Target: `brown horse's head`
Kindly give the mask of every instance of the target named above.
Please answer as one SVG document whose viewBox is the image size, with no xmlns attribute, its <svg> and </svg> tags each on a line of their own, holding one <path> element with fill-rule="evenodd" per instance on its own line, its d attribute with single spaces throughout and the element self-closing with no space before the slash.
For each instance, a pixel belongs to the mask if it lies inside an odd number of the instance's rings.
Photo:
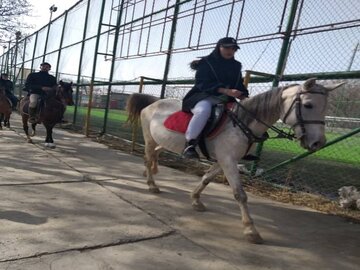
<svg viewBox="0 0 360 270">
<path fill-rule="evenodd" d="M 72 86 L 72 82 L 68 83 L 61 80 L 60 79 L 59 86 L 59 91 L 61 96 L 65 101 L 66 105 L 74 105 L 73 98 L 72 94 L 73 94 Z"/>
</svg>

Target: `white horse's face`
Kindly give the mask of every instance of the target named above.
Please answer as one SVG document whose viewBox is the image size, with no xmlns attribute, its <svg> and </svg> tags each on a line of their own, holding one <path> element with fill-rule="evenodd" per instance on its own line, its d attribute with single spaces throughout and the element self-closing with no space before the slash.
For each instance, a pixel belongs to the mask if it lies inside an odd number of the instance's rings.
<svg viewBox="0 0 360 270">
<path fill-rule="evenodd" d="M 333 90 L 342 85 L 343 83 L 325 86 L 317 84 L 315 79 L 309 79 L 303 84 L 298 86 L 294 86 L 287 89 L 282 93 L 283 103 L 283 109 L 281 114 L 281 118 L 283 121 L 294 129 L 295 135 L 300 141 L 302 147 L 310 151 L 315 151 L 321 148 L 326 143 L 325 130 L 325 117 L 328 93 Z"/>
</svg>

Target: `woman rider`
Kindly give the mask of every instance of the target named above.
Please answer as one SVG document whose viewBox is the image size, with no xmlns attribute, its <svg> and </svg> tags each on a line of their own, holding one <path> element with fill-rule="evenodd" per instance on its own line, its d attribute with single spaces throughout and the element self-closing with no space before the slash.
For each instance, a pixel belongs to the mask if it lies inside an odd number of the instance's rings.
<svg viewBox="0 0 360 270">
<path fill-rule="evenodd" d="M 191 159 L 199 159 L 199 156 L 195 148 L 198 142 L 198 138 L 210 117 L 212 106 L 218 103 L 224 103 L 234 101 L 236 97 L 241 100 L 249 96 L 249 92 L 244 85 L 241 71 L 242 67 L 241 63 L 233 58 L 239 47 L 235 39 L 230 37 L 226 37 L 219 40 L 215 48 L 211 54 L 198 60 L 193 61 L 190 65 L 192 69 L 196 70 L 195 80 L 195 84 L 191 90 L 187 93 L 183 100 L 182 109 L 185 112 L 192 112 L 193 116 L 189 124 L 185 134 L 186 142 L 185 148 L 183 152 L 183 157 Z"/>
</svg>

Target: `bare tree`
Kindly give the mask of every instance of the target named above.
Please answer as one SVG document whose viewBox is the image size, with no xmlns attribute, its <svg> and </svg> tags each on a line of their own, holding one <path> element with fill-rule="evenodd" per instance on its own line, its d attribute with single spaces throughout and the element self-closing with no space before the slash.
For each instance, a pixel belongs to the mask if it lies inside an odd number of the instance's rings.
<svg viewBox="0 0 360 270">
<path fill-rule="evenodd" d="M 32 6 L 28 0 L 0 0 L 0 41 L 4 41 L 8 40 L 11 36 L 18 31 L 28 27 L 21 20 L 21 16 L 29 16 L 32 10 L 31 11 Z"/>
</svg>

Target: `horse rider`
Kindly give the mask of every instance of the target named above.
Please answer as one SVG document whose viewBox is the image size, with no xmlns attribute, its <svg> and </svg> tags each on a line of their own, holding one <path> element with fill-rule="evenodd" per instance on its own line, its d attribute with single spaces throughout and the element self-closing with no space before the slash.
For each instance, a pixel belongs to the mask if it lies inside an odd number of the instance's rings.
<svg viewBox="0 0 360 270">
<path fill-rule="evenodd" d="M 53 89 L 53 87 L 57 85 L 56 78 L 48 73 L 50 72 L 51 66 L 48 62 L 43 62 L 40 66 L 40 71 L 29 74 L 26 80 L 25 85 L 25 89 L 29 92 L 30 96 L 29 109 L 29 123 L 36 123 L 36 114 L 37 110 L 38 100 L 46 95 L 46 91 L 49 91 Z"/>
<path fill-rule="evenodd" d="M 198 142 L 198 138 L 206 124 L 211 114 L 212 106 L 219 103 L 225 103 L 233 101 L 237 98 L 241 100 L 249 96 L 249 92 L 243 83 L 242 72 L 242 66 L 240 62 L 235 60 L 234 56 L 239 47 L 235 39 L 230 37 L 224 37 L 218 41 L 215 48 L 209 55 L 198 60 L 191 62 L 190 67 L 196 71 L 195 80 L 195 84 L 183 99 L 182 108 L 183 112 L 191 112 L 193 115 L 187 129 L 185 134 L 186 144 L 182 154 L 183 158 L 195 159 L 199 159 L 199 155 L 195 148 Z"/>
<path fill-rule="evenodd" d="M 12 105 L 12 109 L 15 110 L 18 102 L 18 98 L 13 94 L 14 90 L 13 84 L 8 78 L 8 74 L 6 73 L 1 73 L 0 81 L 0 85 L 5 88 L 5 93 L 8 99 L 11 101 Z"/>
</svg>

